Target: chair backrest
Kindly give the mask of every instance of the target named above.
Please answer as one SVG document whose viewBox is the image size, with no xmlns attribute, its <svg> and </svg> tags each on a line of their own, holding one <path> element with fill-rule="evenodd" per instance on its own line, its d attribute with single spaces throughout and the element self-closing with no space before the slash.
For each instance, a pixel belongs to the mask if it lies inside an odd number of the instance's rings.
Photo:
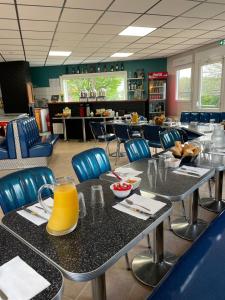
<svg viewBox="0 0 225 300">
<path fill-rule="evenodd" d="M 200 112 L 199 115 L 199 122 L 204 123 L 209 123 L 210 118 L 210 114 L 207 112 Z"/>
<path fill-rule="evenodd" d="M 105 135 L 106 131 L 105 133 L 105 128 L 104 123 L 100 122 L 90 122 L 89 125 L 90 123 L 90 127 L 94 138 L 97 139 L 98 139 L 99 136 L 101 136 Z"/>
<path fill-rule="evenodd" d="M 148 144 L 145 139 L 137 138 L 139 139 L 133 139 L 125 142 L 124 146 L 129 160 L 131 162 L 139 160 L 145 158 L 149 158 L 151 157 L 151 153 Z"/>
<path fill-rule="evenodd" d="M 191 112 L 190 115 L 190 119 L 189 117 L 190 122 L 194 121 L 195 122 L 199 122 L 199 112 Z"/>
<path fill-rule="evenodd" d="M 183 142 L 183 139 L 181 135 L 178 130 L 174 129 L 170 130 L 167 130 L 160 133 L 160 138 L 161 144 L 164 150 L 166 150 L 174 146 L 175 145 L 175 141 L 179 141 Z"/>
<path fill-rule="evenodd" d="M 23 158 L 28 157 L 29 155 L 29 149 L 32 145 L 40 140 L 39 131 L 37 123 L 34 117 L 30 117 L 28 118 L 22 118 L 17 120 L 18 133 L 20 142 L 21 152 Z"/>
<path fill-rule="evenodd" d="M 100 175 L 111 170 L 111 168 L 108 156 L 107 156 L 105 151 L 101 148 L 94 148 L 82 152 L 78 154 L 73 156 L 72 161 L 72 165 L 75 172 L 80 182 L 90 179 L 96 179 L 100 177 Z"/>
<path fill-rule="evenodd" d="M 7 124 L 6 131 L 6 141 L 8 153 L 9 158 L 11 159 L 15 159 L 16 157 L 16 150 L 14 134 L 13 125 L 13 121 L 11 121 Z"/>
<path fill-rule="evenodd" d="M 180 122 L 185 123 L 189 123 L 190 121 L 190 112 L 182 112 L 181 111 Z"/>
<path fill-rule="evenodd" d="M 37 194 L 38 190 L 43 184 L 48 183 L 50 184 L 54 182 L 55 178 L 52 172 L 49 168 L 45 167 L 38 167 L 34 168 L 31 168 L 14 172 L 1 178 L 0 179 L 0 205 L 4 213 L 6 213 L 30 203 L 37 201 Z M 51 194 L 48 190 L 43 196 L 48 196 Z"/>
<path fill-rule="evenodd" d="M 117 138 L 123 141 L 129 140 L 130 139 L 130 135 L 129 134 L 130 130 L 129 125 L 123 124 L 115 124 L 113 125 L 114 129 L 114 132 Z"/>
<path fill-rule="evenodd" d="M 149 141 L 156 141 L 160 142 L 159 135 L 159 134 L 162 130 L 161 126 L 157 125 L 144 125 L 144 129 L 143 134 L 145 139 Z"/>
<path fill-rule="evenodd" d="M 213 112 L 209 113 L 209 116 L 210 114 L 209 119 L 214 119 L 215 121 L 215 123 L 220 123 L 221 119 L 221 113 L 219 112 Z"/>
</svg>

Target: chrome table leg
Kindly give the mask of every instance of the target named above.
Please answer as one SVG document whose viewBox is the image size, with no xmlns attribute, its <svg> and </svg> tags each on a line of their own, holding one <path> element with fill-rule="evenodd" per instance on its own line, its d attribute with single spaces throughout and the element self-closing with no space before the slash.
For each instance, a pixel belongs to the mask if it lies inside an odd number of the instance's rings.
<svg viewBox="0 0 225 300">
<path fill-rule="evenodd" d="M 67 132 L 66 123 L 66 119 L 63 117 L 62 121 L 63 119 L 63 126 L 64 140 L 67 141 L 68 140 L 67 137 Z"/>
<path fill-rule="evenodd" d="M 86 142 L 86 132 L 85 123 L 85 119 L 83 116 L 82 121 L 82 128 L 83 138 L 83 142 Z"/>
<path fill-rule="evenodd" d="M 177 258 L 173 255 L 169 253 L 164 254 L 163 239 L 163 223 L 162 221 L 153 232 L 153 243 L 152 252 L 148 250 L 141 254 L 135 256 L 132 262 L 132 270 L 135 277 L 144 284 L 153 287 L 155 287 L 159 282 L 165 275 L 169 270 L 176 260 Z"/>
<path fill-rule="evenodd" d="M 225 202 L 223 202 L 222 197 L 223 176 L 223 171 L 217 171 L 216 169 L 215 178 L 215 198 L 210 197 L 208 198 L 202 198 L 200 201 L 200 205 L 204 208 L 210 211 L 218 213 L 224 210 L 225 208 Z"/>
<path fill-rule="evenodd" d="M 172 222 L 171 227 L 172 231 L 178 236 L 184 239 L 192 241 L 196 239 L 206 228 L 207 224 L 204 220 L 198 219 L 198 205 L 199 195 L 199 191 L 198 189 L 194 191 L 191 203 L 190 210 L 190 215 L 189 220 L 185 220 L 184 218 L 179 218 Z"/>
<path fill-rule="evenodd" d="M 105 273 L 92 280 L 92 292 L 93 300 L 106 300 L 106 286 L 105 277 Z"/>
</svg>

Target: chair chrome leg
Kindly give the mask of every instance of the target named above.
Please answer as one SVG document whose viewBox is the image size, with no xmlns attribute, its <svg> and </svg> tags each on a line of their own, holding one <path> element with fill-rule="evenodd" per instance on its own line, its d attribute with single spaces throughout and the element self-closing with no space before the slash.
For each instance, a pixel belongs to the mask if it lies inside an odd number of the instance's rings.
<svg viewBox="0 0 225 300">
<path fill-rule="evenodd" d="M 210 198 L 214 197 L 212 195 L 212 191 L 211 182 L 209 179 L 208 183 L 209 193 Z"/>
<path fill-rule="evenodd" d="M 168 216 L 169 230 L 172 230 L 171 225 L 171 216 Z"/>
<path fill-rule="evenodd" d="M 115 166 L 117 163 L 118 159 L 120 156 L 120 143 L 118 140 L 117 144 L 117 148 L 116 155 Z"/>
<path fill-rule="evenodd" d="M 182 203 L 183 215 L 185 218 L 186 221 L 187 219 L 185 207 L 184 200 L 181 201 Z"/>
<path fill-rule="evenodd" d="M 129 259 L 127 252 L 125 255 L 126 266 L 127 270 L 131 270 Z"/>
<path fill-rule="evenodd" d="M 148 247 L 150 250 L 151 248 L 150 235 L 149 234 L 145 237 L 147 237 L 147 241 Z"/>
</svg>

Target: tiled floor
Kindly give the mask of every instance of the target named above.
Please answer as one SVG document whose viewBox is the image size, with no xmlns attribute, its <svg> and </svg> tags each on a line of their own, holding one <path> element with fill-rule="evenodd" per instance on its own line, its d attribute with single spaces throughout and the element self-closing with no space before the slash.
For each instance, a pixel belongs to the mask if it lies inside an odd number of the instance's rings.
<svg viewBox="0 0 225 300">
<path fill-rule="evenodd" d="M 151 288 L 145 286 L 138 282 L 133 276 L 131 271 L 126 271 L 124 258 L 122 257 L 117 263 L 106 272 L 107 296 L 107 300 L 144 300 L 151 293 Z M 77 182 L 78 182 L 71 165 L 71 159 L 73 155 L 89 148 L 96 146 L 94 142 L 83 143 L 75 141 L 63 142 L 65 141 L 59 141 L 55 147 L 53 156 L 50 162 L 49 167 L 53 170 L 56 177 L 63 176 L 73 176 Z M 90 282 L 83 282 L 79 283 L 70 281 L 65 279 L 65 286 L 63 296 L 63 300 L 87 300 L 91 299 L 91 286 Z M 174 253 L 179 256 L 183 253 L 190 247 L 191 243 L 181 239 L 168 230 L 168 225 L 166 221 L 165 226 L 165 248 L 166 250 Z M 147 249 L 147 244 L 145 238 L 135 247 L 129 253 L 130 259 L 139 252 Z M 200 217 L 210 222 L 216 215 L 200 208 Z M 174 203 L 173 217 L 181 213 L 181 208 L 180 203 Z M 201 195 L 208 195 L 208 190 L 206 185 L 201 188 Z M 128 162 L 127 158 L 125 157 L 119 160 L 118 165 L 122 165 Z M 110 158 L 113 169 L 115 162 L 115 158 Z M 185 202 L 188 211 L 188 198 Z M 97 144 L 101 147 L 105 144 Z M 112 148 L 116 147 L 112 144 Z M 0 211 L 0 218 L 2 214 Z"/>
</svg>

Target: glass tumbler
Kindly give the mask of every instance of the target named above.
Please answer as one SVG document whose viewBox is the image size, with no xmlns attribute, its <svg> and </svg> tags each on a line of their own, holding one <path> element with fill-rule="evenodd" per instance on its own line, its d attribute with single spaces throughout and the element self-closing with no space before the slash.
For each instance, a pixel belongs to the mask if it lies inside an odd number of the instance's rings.
<svg viewBox="0 0 225 300">
<path fill-rule="evenodd" d="M 91 207 L 94 208 L 103 208 L 105 204 L 104 201 L 104 197 L 103 190 L 101 185 L 95 185 L 91 186 Z"/>
</svg>

